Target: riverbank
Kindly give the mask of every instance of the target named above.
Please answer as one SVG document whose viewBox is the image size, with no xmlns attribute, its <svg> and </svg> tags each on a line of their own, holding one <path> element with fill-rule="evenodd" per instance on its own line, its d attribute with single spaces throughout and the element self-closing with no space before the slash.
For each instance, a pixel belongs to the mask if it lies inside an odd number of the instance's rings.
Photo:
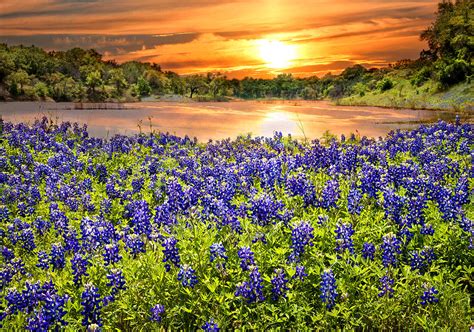
<svg viewBox="0 0 474 332">
<path fill-rule="evenodd" d="M 336 100 L 336 105 L 353 106 L 373 106 L 400 109 L 408 109 L 442 110 L 452 111 L 460 113 L 470 113 L 474 112 L 474 83 L 465 83 L 459 84 L 445 91 L 439 91 L 433 82 L 429 82 L 421 87 L 414 89 L 408 80 L 398 80 L 392 89 L 385 91 L 366 91 Z"/>
</svg>

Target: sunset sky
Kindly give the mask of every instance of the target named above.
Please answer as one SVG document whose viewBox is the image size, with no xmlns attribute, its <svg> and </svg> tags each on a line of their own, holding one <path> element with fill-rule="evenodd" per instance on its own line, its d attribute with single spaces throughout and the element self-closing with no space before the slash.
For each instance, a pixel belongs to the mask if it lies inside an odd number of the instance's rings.
<svg viewBox="0 0 474 332">
<path fill-rule="evenodd" d="M 160 64 L 164 70 L 172 70 L 182 74 L 213 71 L 221 71 L 232 77 L 240 78 L 245 76 L 270 77 L 279 73 L 291 73 L 297 76 L 323 75 L 328 72 L 336 73 L 348 66 L 358 63 L 368 66 L 382 66 L 393 61 L 406 58 L 415 58 L 426 45 L 419 40 L 419 34 L 433 19 L 438 1 L 315 0 L 307 1 L 283 0 L 215 0 L 148 0 L 138 1 L 88 0 L 34 0 L 30 1 L 0 0 L 0 42 L 11 44 L 37 45 L 48 50 L 63 50 L 74 47 L 93 48 L 105 55 L 105 59 L 115 59 L 119 62 L 130 60 L 153 62 Z"/>
</svg>

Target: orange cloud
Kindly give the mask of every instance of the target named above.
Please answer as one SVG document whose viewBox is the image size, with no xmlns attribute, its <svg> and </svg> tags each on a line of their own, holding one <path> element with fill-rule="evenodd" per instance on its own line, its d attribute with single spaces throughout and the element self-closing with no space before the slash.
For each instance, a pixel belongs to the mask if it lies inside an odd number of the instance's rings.
<svg viewBox="0 0 474 332">
<path fill-rule="evenodd" d="M 162 65 L 163 69 L 176 71 L 183 74 L 212 71 L 222 71 L 232 77 L 253 76 L 267 77 L 282 72 L 290 72 L 298 76 L 319 75 L 329 71 L 337 72 L 343 69 L 344 64 L 362 63 L 368 66 L 382 66 L 397 59 L 416 57 L 425 45 L 418 39 L 419 33 L 431 22 L 438 1 L 319 0 L 300 1 L 280 0 L 220 0 L 189 0 L 185 1 L 165 0 L 120 1 L 106 0 L 38 0 L 23 2 L 12 0 L 3 0 L 0 6 L 0 41 L 12 44 L 34 44 L 49 49 L 64 49 L 74 47 L 95 48 L 102 53 L 121 62 L 129 60 L 153 61 Z M 257 40 L 276 40 L 298 49 L 297 59 L 291 62 L 291 67 L 277 70 L 266 67 L 259 54 Z"/>
</svg>

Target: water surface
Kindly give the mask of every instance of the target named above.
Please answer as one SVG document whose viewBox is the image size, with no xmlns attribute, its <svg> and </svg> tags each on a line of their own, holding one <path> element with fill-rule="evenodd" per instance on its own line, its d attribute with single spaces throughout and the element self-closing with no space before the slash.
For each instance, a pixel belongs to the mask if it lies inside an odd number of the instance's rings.
<svg viewBox="0 0 474 332">
<path fill-rule="evenodd" d="M 87 124 L 91 135 L 101 137 L 109 137 L 115 134 L 131 134 L 153 130 L 172 133 L 181 136 L 196 137 L 200 140 L 234 138 L 239 135 L 250 133 L 254 136 L 272 136 L 275 130 L 301 138 L 305 136 L 309 139 L 319 138 L 328 130 L 335 135 L 356 133 L 370 137 L 383 136 L 392 130 L 412 128 L 422 122 L 435 121 L 439 118 L 450 119 L 455 116 L 446 111 L 406 110 L 371 107 L 336 106 L 324 101 L 282 101 L 270 102 L 248 101 L 234 101 L 230 102 L 181 103 L 175 102 L 144 102 L 123 104 L 119 110 L 116 105 L 110 104 L 106 105 L 116 109 L 74 109 L 79 105 L 72 103 L 29 102 L 0 103 L 0 114 L 5 120 L 15 122 L 30 122 L 45 115 L 58 121 L 69 121 Z"/>
</svg>

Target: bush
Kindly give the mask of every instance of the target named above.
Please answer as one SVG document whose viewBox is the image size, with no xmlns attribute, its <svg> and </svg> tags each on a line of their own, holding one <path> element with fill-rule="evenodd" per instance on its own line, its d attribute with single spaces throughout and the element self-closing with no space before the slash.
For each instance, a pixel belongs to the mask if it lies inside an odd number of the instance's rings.
<svg viewBox="0 0 474 332">
<path fill-rule="evenodd" d="M 388 78 L 385 78 L 378 82 L 377 86 L 381 91 L 382 92 L 389 90 L 394 86 L 393 82 Z"/>
<path fill-rule="evenodd" d="M 35 88 L 34 86 L 36 96 L 43 98 L 48 96 L 49 93 L 48 88 L 46 84 L 42 82 L 39 82 L 35 84 Z"/>
<path fill-rule="evenodd" d="M 470 75 L 471 70 L 470 66 L 466 61 L 458 59 L 448 64 L 443 64 L 440 69 L 439 76 L 439 80 L 443 88 L 446 88 L 463 81 Z"/>
<path fill-rule="evenodd" d="M 432 69 L 431 71 L 431 69 L 427 67 L 423 67 L 417 72 L 411 81 L 411 84 L 414 86 L 418 86 L 418 87 L 424 84 L 427 80 L 431 78 Z"/>
</svg>

